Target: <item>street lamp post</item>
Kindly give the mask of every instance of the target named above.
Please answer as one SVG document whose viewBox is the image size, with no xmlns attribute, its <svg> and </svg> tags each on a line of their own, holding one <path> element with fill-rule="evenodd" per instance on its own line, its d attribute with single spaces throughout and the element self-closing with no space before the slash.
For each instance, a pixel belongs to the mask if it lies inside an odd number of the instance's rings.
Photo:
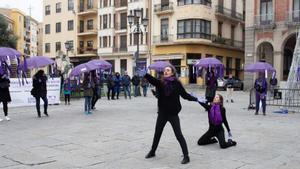
<svg viewBox="0 0 300 169">
<path fill-rule="evenodd" d="M 141 22 L 144 28 L 145 33 L 148 25 L 148 18 L 142 18 L 142 10 L 140 9 L 136 9 L 134 10 L 134 14 L 135 15 L 131 14 L 127 16 L 129 25 L 130 27 L 130 31 L 133 26 L 134 26 L 133 34 L 136 35 L 137 35 L 137 49 L 134 55 L 135 62 L 133 66 L 133 71 L 134 75 L 136 74 L 137 70 L 138 61 L 139 57 L 139 35 L 141 34 L 143 37 L 143 31 L 140 22 L 140 17 L 141 19 Z"/>
</svg>

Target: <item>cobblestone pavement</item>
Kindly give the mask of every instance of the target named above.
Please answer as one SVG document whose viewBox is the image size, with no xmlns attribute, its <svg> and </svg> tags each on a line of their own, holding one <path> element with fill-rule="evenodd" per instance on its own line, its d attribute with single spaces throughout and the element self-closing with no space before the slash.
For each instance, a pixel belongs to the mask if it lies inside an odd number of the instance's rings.
<svg viewBox="0 0 300 169">
<path fill-rule="evenodd" d="M 248 112 L 248 93 L 240 92 L 235 92 L 234 103 L 224 103 L 227 110 L 227 116 L 234 138 L 238 142 L 238 146 L 227 149 L 220 149 L 217 144 L 201 147 L 197 145 L 197 140 L 208 128 L 207 114 L 201 106 L 195 102 L 182 101 L 183 108 L 180 114 L 182 131 L 186 139 L 190 153 L 191 162 L 186 165 L 181 165 L 181 150 L 170 125 L 166 124 L 155 158 L 149 159 L 143 158 L 150 149 L 153 138 L 157 107 L 156 99 L 152 96 L 135 98 L 126 101 L 122 96 L 120 100 L 112 101 L 102 98 L 96 105 L 97 109 L 90 115 L 84 115 L 83 110 L 83 99 L 73 100 L 70 106 L 60 105 L 49 107 L 49 117 L 36 118 L 35 107 L 9 108 L 9 114 L 12 120 L 0 122 L 0 168 L 11 169 L 25 169 L 29 168 L 44 169 L 63 169 L 67 168 L 74 169 L 80 168 L 87 169 L 203 169 L 300 169 L 300 148 L 299 144 L 300 114 L 277 114 L 268 109 L 267 116 L 255 116 L 253 110 Z M 198 91 L 197 95 L 203 95 L 204 91 Z"/>
</svg>

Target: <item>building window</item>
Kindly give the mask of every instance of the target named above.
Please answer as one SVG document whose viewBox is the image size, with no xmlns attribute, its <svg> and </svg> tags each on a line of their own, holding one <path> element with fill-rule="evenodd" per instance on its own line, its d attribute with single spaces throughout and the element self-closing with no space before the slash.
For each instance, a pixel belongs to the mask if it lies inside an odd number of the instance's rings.
<svg viewBox="0 0 300 169">
<path fill-rule="evenodd" d="M 227 57 L 226 60 L 226 75 L 228 75 L 232 73 L 232 57 Z"/>
<path fill-rule="evenodd" d="M 55 52 L 56 50 L 56 52 L 61 50 L 61 42 L 56 42 L 55 46 L 56 44 Z"/>
<path fill-rule="evenodd" d="M 74 44 L 73 40 L 69 40 L 68 42 L 69 42 L 70 49 L 73 50 L 74 48 Z"/>
<path fill-rule="evenodd" d="M 127 13 L 121 13 L 120 18 L 121 16 L 121 27 L 119 28 L 123 29 L 127 29 Z"/>
<path fill-rule="evenodd" d="M 121 72 L 123 75 L 126 70 L 127 72 L 127 59 L 121 59 Z"/>
<path fill-rule="evenodd" d="M 61 23 L 59 22 L 60 23 L 56 23 L 56 33 L 60 33 L 61 31 Z"/>
<path fill-rule="evenodd" d="M 45 53 L 50 53 L 50 43 L 45 43 Z"/>
<path fill-rule="evenodd" d="M 50 24 L 46 24 L 45 27 L 45 34 L 50 34 Z"/>
<path fill-rule="evenodd" d="M 108 5 L 108 0 L 103 0 L 103 7 L 107 7 Z"/>
<path fill-rule="evenodd" d="M 93 7 L 93 0 L 88 0 L 87 3 L 87 9 L 92 9 Z"/>
<path fill-rule="evenodd" d="M 121 2 L 120 6 L 123 7 L 123 6 L 127 6 L 127 0 L 120 0 Z"/>
<path fill-rule="evenodd" d="M 73 20 L 69 20 L 68 23 L 68 31 L 74 30 L 74 21 Z"/>
<path fill-rule="evenodd" d="M 50 15 L 51 14 L 50 5 L 46 5 L 48 6 L 45 6 L 45 15 Z"/>
<path fill-rule="evenodd" d="M 61 3 L 56 3 L 56 13 L 61 13 Z"/>
<path fill-rule="evenodd" d="M 103 29 L 107 29 L 108 28 L 108 24 L 106 23 L 108 23 L 107 19 L 107 15 L 103 15 Z"/>
<path fill-rule="evenodd" d="M 87 23 L 87 30 L 93 30 L 93 20 L 88 20 Z"/>
<path fill-rule="evenodd" d="M 79 43 L 79 47 L 82 48 L 84 48 L 84 41 L 80 41 Z"/>
<path fill-rule="evenodd" d="M 74 0 L 68 0 L 68 9 L 69 11 L 74 10 Z"/>
<path fill-rule="evenodd" d="M 295 19 L 295 21 L 299 21 L 300 15 L 300 0 L 293 0 L 293 19 Z"/>
<path fill-rule="evenodd" d="M 218 36 L 221 37 L 222 37 L 222 30 L 223 22 L 218 22 Z"/>
<path fill-rule="evenodd" d="M 138 40 L 139 37 L 139 34 L 134 33 L 134 43 L 133 41 L 134 45 L 137 45 L 138 43 L 139 38 Z"/>
<path fill-rule="evenodd" d="M 263 24 L 267 24 L 271 23 L 271 22 L 273 19 L 273 4 L 272 0 L 261 0 L 260 13 L 261 15 L 260 20 L 261 18 L 261 23 Z"/>
<path fill-rule="evenodd" d="M 104 48 L 108 47 L 108 42 L 107 44 L 108 39 L 107 36 L 104 36 L 103 39 L 103 46 Z"/>
<path fill-rule="evenodd" d="M 87 50 L 93 50 L 93 41 L 87 41 Z"/>
<path fill-rule="evenodd" d="M 127 35 L 121 35 L 120 38 L 120 50 L 124 51 L 127 50 Z"/>
<path fill-rule="evenodd" d="M 192 4 L 200 4 L 208 6 L 211 6 L 211 0 L 177 0 L 178 7 L 179 6 L 180 6 Z"/>
<path fill-rule="evenodd" d="M 193 38 L 197 38 L 210 39 L 211 37 L 211 22 L 206 20 L 198 19 L 190 19 L 186 20 L 178 20 L 177 29 L 177 37 L 178 39 Z"/>
<path fill-rule="evenodd" d="M 167 18 L 163 19 L 161 19 L 161 31 L 160 36 L 161 34 L 161 39 L 159 40 L 164 41 L 168 41 L 169 27 L 169 19 Z"/>
</svg>

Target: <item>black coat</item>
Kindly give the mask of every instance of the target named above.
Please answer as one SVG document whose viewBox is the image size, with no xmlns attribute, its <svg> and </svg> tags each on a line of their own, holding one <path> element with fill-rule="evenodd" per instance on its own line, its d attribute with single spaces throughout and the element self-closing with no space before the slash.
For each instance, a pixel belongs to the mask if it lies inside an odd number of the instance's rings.
<svg viewBox="0 0 300 169">
<path fill-rule="evenodd" d="M 146 74 L 145 77 L 149 82 L 150 83 L 156 87 L 158 94 L 157 96 L 158 100 L 158 109 L 159 107 L 158 113 L 161 115 L 169 116 L 178 115 L 182 107 L 180 101 L 180 96 L 185 99 L 191 101 L 197 101 L 197 99 L 186 92 L 181 83 L 177 80 L 173 81 L 171 85 L 172 85 L 172 89 L 171 94 L 167 96 L 165 93 L 165 88 L 163 83 L 159 80 L 155 78 L 148 74 Z"/>
<path fill-rule="evenodd" d="M 134 75 L 132 79 L 132 83 L 134 86 L 138 86 L 140 83 L 140 78 L 136 75 Z"/>
<path fill-rule="evenodd" d="M 46 97 L 47 95 L 47 77 L 45 76 L 34 76 L 33 79 L 33 89 L 35 93 L 34 97 Z"/>
<path fill-rule="evenodd" d="M 4 78 L 0 77 L 0 102 L 10 102 L 11 100 L 11 98 L 9 90 L 10 80 L 8 78 Z"/>
</svg>

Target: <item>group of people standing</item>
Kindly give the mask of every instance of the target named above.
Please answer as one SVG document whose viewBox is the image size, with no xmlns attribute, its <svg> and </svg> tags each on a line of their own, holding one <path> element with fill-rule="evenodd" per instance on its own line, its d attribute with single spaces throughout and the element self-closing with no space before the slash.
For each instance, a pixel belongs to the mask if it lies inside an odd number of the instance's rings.
<svg viewBox="0 0 300 169">
<path fill-rule="evenodd" d="M 131 83 L 133 87 L 133 93 L 135 98 L 136 97 L 141 96 L 140 87 L 142 87 L 143 91 L 143 96 L 146 97 L 147 95 L 147 90 L 149 86 L 149 81 L 148 83 L 147 79 L 139 77 L 138 75 L 134 75 L 132 78 L 129 76 L 127 71 L 125 71 L 123 76 L 121 76 L 118 72 L 108 75 L 106 81 L 108 90 L 107 92 L 107 96 L 108 100 L 114 100 L 119 99 L 119 95 L 121 90 L 121 86 L 123 88 L 124 92 L 125 99 L 129 98 L 130 100 L 131 98 Z"/>
</svg>

